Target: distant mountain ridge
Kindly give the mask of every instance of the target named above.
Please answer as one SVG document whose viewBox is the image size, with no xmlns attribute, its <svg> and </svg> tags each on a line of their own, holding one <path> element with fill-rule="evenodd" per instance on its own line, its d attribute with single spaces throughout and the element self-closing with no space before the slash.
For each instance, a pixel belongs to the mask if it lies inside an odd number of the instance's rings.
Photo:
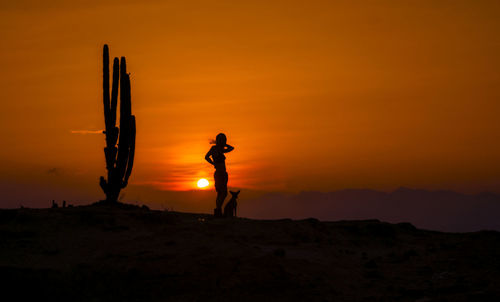
<svg viewBox="0 0 500 302">
<path fill-rule="evenodd" d="M 384 192 L 367 189 L 348 189 L 323 193 L 324 192 L 307 191 L 296 194 L 280 193 L 269 193 L 245 202 L 241 207 L 241 215 L 253 218 L 269 219 L 284 218 L 294 218 L 298 219 L 312 217 L 326 221 L 364 219 L 377 219 L 389 222 L 409 222 L 420 228 L 443 231 L 456 232 L 467 232 L 483 230 L 500 230 L 500 196 L 496 194 L 487 192 L 471 195 L 444 190 L 434 191 L 401 187 L 392 192 Z"/>
</svg>

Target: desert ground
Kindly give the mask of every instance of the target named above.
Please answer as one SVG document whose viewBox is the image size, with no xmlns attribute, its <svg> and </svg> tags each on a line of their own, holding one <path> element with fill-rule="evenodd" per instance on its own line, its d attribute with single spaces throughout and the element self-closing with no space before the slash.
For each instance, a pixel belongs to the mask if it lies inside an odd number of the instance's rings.
<svg viewBox="0 0 500 302">
<path fill-rule="evenodd" d="M 25 300 L 48 301 L 500 301 L 500 233 L 492 231 L 469 233 L 447 233 L 417 229 L 409 223 L 391 224 L 375 220 L 322 222 L 315 219 L 289 220 L 214 219 L 211 215 L 149 210 L 149 208 L 121 204 L 116 206 L 98 205 L 51 209 L 20 209 L 0 210 L 0 282 L 3 301 Z"/>
</svg>

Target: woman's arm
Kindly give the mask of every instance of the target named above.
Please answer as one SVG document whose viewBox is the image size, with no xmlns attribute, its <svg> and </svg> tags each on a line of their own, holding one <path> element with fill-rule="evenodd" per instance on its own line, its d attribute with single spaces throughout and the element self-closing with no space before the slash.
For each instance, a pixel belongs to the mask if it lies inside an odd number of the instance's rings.
<svg viewBox="0 0 500 302">
<path fill-rule="evenodd" d="M 212 155 L 213 147 L 207 152 L 207 154 L 205 156 L 205 160 L 211 164 L 214 165 L 214 163 L 210 156 Z"/>
<path fill-rule="evenodd" d="M 230 145 L 226 144 L 226 145 L 223 152 L 226 153 L 230 152 L 234 150 L 234 147 Z"/>
</svg>

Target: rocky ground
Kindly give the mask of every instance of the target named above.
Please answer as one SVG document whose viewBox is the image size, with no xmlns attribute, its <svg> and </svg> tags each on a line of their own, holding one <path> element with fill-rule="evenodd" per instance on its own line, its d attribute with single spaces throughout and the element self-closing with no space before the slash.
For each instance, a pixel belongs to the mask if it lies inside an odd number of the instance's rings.
<svg viewBox="0 0 500 302">
<path fill-rule="evenodd" d="M 0 284 L 3 301 L 23 300 L 52 301 L 432 301 L 500 301 L 500 233 L 491 231 L 471 233 L 443 233 L 416 229 L 410 224 L 388 224 L 376 220 L 323 222 L 314 219 L 298 220 L 286 220 L 213 219 L 210 215 L 157 211 L 126 205 L 112 206 L 94 205 L 74 208 L 0 210 Z"/>
</svg>

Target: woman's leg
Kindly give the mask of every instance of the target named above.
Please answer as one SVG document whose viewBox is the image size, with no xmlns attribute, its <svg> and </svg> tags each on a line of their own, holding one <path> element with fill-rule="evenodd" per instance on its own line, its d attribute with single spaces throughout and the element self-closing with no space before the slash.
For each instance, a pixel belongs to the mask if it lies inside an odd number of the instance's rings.
<svg viewBox="0 0 500 302">
<path fill-rule="evenodd" d="M 216 191 L 217 191 L 216 206 L 217 209 L 222 209 L 222 208 L 224 201 L 228 194 L 227 184 L 228 182 L 228 175 L 226 171 L 216 171 L 214 174 L 215 183 Z"/>
<path fill-rule="evenodd" d="M 227 187 L 224 189 L 220 189 L 222 190 L 217 191 L 217 195 L 216 204 L 217 209 L 222 209 L 222 204 L 223 206 L 224 201 L 228 194 Z"/>
</svg>

